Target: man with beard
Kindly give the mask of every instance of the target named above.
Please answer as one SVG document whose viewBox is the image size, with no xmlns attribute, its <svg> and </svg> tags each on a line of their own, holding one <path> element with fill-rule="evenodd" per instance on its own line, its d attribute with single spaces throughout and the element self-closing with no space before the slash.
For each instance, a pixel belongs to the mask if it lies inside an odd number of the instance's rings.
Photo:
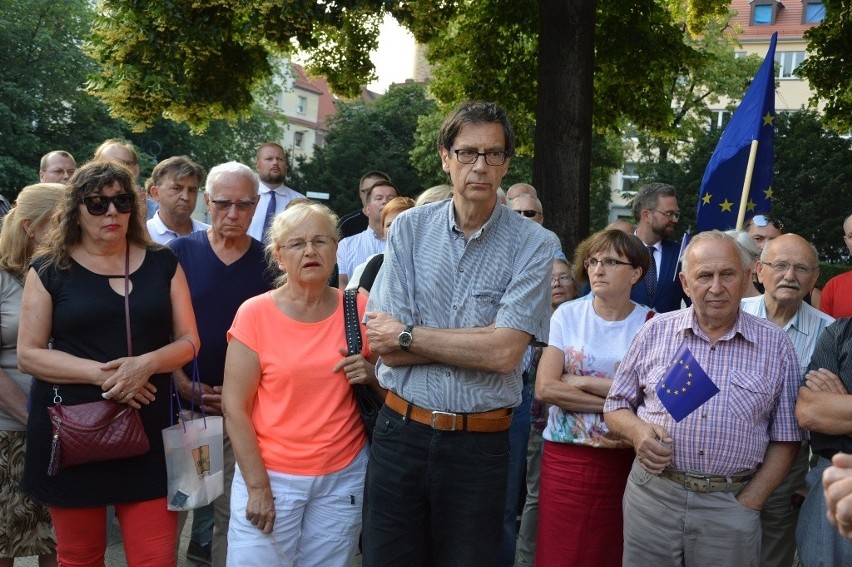
<svg viewBox="0 0 852 567">
<path fill-rule="evenodd" d="M 282 146 L 273 142 L 268 142 L 261 145 L 257 150 L 255 167 L 260 180 L 259 191 L 259 200 L 247 234 L 266 244 L 266 234 L 273 217 L 279 212 L 283 211 L 290 201 L 305 196 L 283 184 L 287 174 L 286 152 Z"/>
<path fill-rule="evenodd" d="M 677 273 L 680 245 L 669 239 L 680 217 L 675 188 L 671 185 L 660 183 L 650 183 L 639 188 L 633 202 L 633 210 L 637 225 L 635 234 L 647 248 L 651 257 L 650 267 L 643 280 L 633 287 L 630 298 L 635 302 L 650 307 L 657 312 L 668 312 L 681 308 L 681 300 L 686 298 Z"/>
<path fill-rule="evenodd" d="M 757 268 L 758 278 L 765 288 L 764 295 L 742 299 L 741 304 L 742 311 L 774 322 L 783 329 L 792 341 L 799 363 L 799 378 L 803 377 L 809 365 L 819 337 L 825 328 L 833 322 L 833 318 L 810 306 L 804 299 L 813 287 L 819 275 L 818 255 L 809 241 L 795 234 L 785 234 L 766 241 Z M 808 445 L 804 442 L 792 467 L 784 479 L 767 500 L 761 514 L 762 536 L 760 565 L 768 567 L 790 567 L 793 563 L 796 546 L 795 537 L 799 508 L 791 503 L 797 491 L 805 486 L 805 478 L 808 468 Z"/>
</svg>

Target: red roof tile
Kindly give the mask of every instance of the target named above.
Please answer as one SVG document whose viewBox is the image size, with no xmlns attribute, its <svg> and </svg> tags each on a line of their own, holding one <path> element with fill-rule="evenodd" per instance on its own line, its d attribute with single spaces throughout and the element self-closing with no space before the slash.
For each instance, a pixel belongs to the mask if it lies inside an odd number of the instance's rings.
<svg viewBox="0 0 852 567">
<path fill-rule="evenodd" d="M 802 17 L 804 5 L 803 0 L 786 0 L 779 3 L 776 20 L 774 25 L 751 25 L 751 9 L 753 2 L 749 0 L 733 0 L 730 8 L 738 13 L 732 19 L 732 23 L 738 24 L 742 29 L 742 33 L 738 36 L 740 40 L 746 41 L 754 39 L 764 39 L 768 40 L 773 32 L 778 32 L 779 40 L 788 39 L 801 39 L 804 32 L 815 24 L 802 24 Z"/>
</svg>

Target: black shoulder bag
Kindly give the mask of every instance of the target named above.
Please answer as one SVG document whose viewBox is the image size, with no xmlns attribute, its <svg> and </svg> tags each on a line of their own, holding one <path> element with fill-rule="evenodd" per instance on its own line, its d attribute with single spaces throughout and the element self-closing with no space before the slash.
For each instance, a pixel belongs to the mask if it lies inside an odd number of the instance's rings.
<svg viewBox="0 0 852 567">
<path fill-rule="evenodd" d="M 365 426 L 368 439 L 371 439 L 379 411 L 384 403 L 384 398 L 369 386 L 362 384 L 353 384 L 353 390 L 356 404 Z M 348 355 L 360 354 L 362 350 L 362 340 L 357 303 L 357 290 L 344 290 L 344 317 Z"/>
</svg>

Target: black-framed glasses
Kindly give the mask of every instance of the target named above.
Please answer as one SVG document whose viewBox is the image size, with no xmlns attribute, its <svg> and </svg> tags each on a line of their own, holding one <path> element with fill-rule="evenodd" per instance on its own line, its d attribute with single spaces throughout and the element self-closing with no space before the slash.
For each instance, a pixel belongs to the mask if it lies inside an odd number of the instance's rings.
<svg viewBox="0 0 852 567">
<path fill-rule="evenodd" d="M 535 210 L 516 210 L 514 211 L 528 218 L 533 218 L 541 214 L 539 211 Z"/>
<path fill-rule="evenodd" d="M 607 270 L 613 270 L 620 265 L 631 266 L 633 265 L 631 263 L 618 260 L 614 258 L 605 258 L 601 259 L 593 258 L 588 258 L 582 263 L 587 270 L 595 270 L 600 264 Z"/>
<path fill-rule="evenodd" d="M 502 150 L 492 150 L 485 152 L 481 152 L 471 149 L 460 149 L 450 148 L 450 151 L 455 154 L 459 163 L 466 164 L 473 164 L 478 160 L 480 156 L 484 156 L 486 164 L 492 166 L 500 166 L 504 164 L 509 154 Z"/>
<path fill-rule="evenodd" d="M 556 276 L 551 277 L 551 284 L 557 284 L 562 286 L 571 284 L 575 283 L 573 277 L 563 274 L 562 275 Z"/>
<path fill-rule="evenodd" d="M 751 222 L 755 225 L 759 227 L 765 227 L 772 223 L 778 230 L 783 230 L 784 225 L 781 221 L 776 218 L 767 215 L 759 214 L 752 217 Z"/>
<path fill-rule="evenodd" d="M 131 212 L 135 203 L 135 196 L 127 193 L 121 193 L 113 196 L 93 195 L 87 196 L 83 198 L 83 202 L 89 214 L 96 216 L 100 216 L 107 213 L 111 204 L 115 206 L 116 211 L 120 214 L 127 214 Z"/>
<path fill-rule="evenodd" d="M 801 264 L 791 264 L 787 262 L 777 262 L 773 263 L 761 261 L 762 264 L 768 267 L 776 274 L 784 274 L 792 267 L 796 276 L 806 277 L 812 274 L 815 268 Z"/>
<path fill-rule="evenodd" d="M 671 220 L 676 222 L 680 220 L 681 214 L 679 211 L 667 211 L 655 210 L 653 211 L 664 215 Z"/>
<path fill-rule="evenodd" d="M 239 212 L 248 212 L 257 202 L 253 200 L 242 200 L 238 201 L 222 200 L 217 200 L 211 199 L 209 202 L 219 211 L 224 212 L 229 210 L 232 206 L 236 207 Z"/>
</svg>

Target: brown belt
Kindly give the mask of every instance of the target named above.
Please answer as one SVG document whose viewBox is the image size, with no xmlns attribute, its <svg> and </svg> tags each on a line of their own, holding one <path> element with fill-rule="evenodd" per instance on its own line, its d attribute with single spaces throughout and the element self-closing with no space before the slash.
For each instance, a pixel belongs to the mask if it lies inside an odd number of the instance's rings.
<svg viewBox="0 0 852 567">
<path fill-rule="evenodd" d="M 739 492 L 755 474 L 752 473 L 728 477 L 720 476 L 710 476 L 693 473 L 676 471 L 671 469 L 664 469 L 659 476 L 670 480 L 690 491 L 703 493 L 712 492 Z"/>
<path fill-rule="evenodd" d="M 479 413 L 458 413 L 428 410 L 407 402 L 392 391 L 388 391 L 385 403 L 389 408 L 407 419 L 443 431 L 457 431 L 480 432 L 488 433 L 505 431 L 509 429 L 512 419 L 512 409 L 503 408 Z"/>
</svg>

